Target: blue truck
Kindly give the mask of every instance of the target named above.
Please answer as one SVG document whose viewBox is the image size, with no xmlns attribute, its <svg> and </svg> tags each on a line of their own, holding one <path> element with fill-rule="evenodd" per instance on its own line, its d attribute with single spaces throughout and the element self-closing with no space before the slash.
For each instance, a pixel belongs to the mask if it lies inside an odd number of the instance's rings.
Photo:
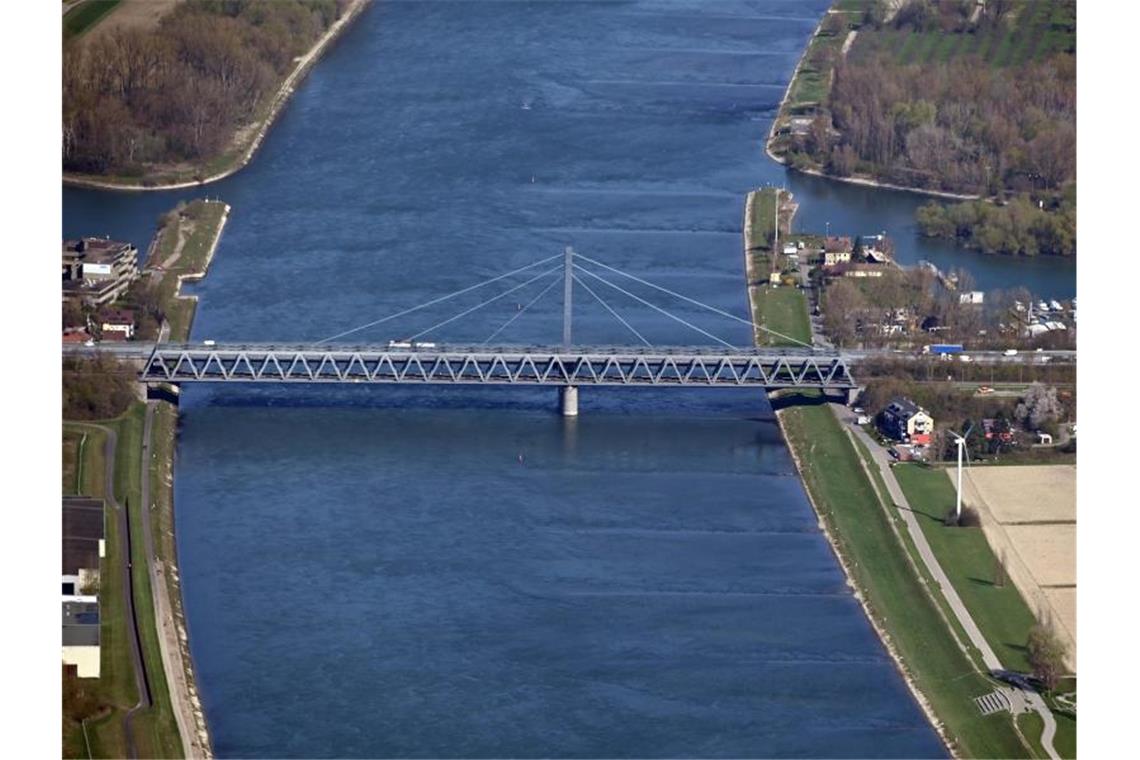
<svg viewBox="0 0 1140 760">
<path fill-rule="evenodd" d="M 961 354 L 964 350 L 963 344 L 931 344 L 924 347 L 923 353 L 937 355 Z"/>
</svg>

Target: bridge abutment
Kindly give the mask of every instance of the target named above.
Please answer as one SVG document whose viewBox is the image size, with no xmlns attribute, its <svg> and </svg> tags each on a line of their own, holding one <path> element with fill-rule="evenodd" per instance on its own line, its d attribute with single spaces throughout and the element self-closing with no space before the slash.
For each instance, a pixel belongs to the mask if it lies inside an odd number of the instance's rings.
<svg viewBox="0 0 1140 760">
<path fill-rule="evenodd" d="M 561 387 L 559 391 L 561 412 L 564 417 L 577 417 L 579 413 L 578 398 L 578 390 L 577 386 L 568 385 Z"/>
</svg>

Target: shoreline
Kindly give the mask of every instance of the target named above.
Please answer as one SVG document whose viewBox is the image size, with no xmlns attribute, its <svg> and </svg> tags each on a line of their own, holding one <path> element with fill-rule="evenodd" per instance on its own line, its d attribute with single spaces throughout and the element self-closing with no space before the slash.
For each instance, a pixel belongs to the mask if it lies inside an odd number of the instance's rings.
<svg viewBox="0 0 1140 760">
<path fill-rule="evenodd" d="M 798 480 L 815 514 L 819 528 L 844 574 L 846 584 L 859 604 L 866 619 L 887 652 L 911 694 L 950 755 L 956 758 L 955 747 L 945 726 L 937 716 L 928 700 L 918 687 L 888 634 L 877 622 L 862 590 L 858 587 L 848 562 L 834 537 L 822 511 L 816 503 L 804 477 L 800 457 L 787 433 L 783 418 L 783 410 L 775 410 L 774 414 L 782 439 L 794 462 Z M 760 190 L 750 191 L 746 201 L 744 223 L 744 250 L 746 285 L 750 314 L 755 315 L 753 295 L 753 270 L 751 253 L 753 249 L 752 224 L 755 212 L 755 197 Z M 758 346 L 758 336 L 753 315 L 753 343 Z M 781 191 L 777 190 L 776 204 L 779 209 Z"/>
<path fill-rule="evenodd" d="M 163 191 L 192 188 L 206 185 L 231 176 L 247 166 L 253 159 L 263 140 L 294 93 L 297 86 L 312 68 L 332 42 L 362 11 L 371 0 L 355 0 L 341 18 L 336 20 L 301 59 L 293 70 L 284 80 L 273 96 L 268 113 L 261 122 L 252 140 L 242 153 L 240 157 L 223 170 L 200 180 L 176 181 L 148 185 L 137 182 L 126 183 L 94 178 L 90 175 L 63 172 L 62 177 L 63 186 L 130 192 Z M 255 123 L 238 128 L 235 137 L 243 128 L 256 125 Z"/>
<path fill-rule="evenodd" d="M 960 757 L 943 723 L 937 716 L 926 697 L 917 686 L 889 635 L 878 623 L 864 594 L 856 583 L 848 561 L 834 537 L 829 526 L 806 483 L 800 457 L 787 434 L 783 419 L 783 410 L 773 412 L 784 442 L 793 460 L 801 485 L 816 516 L 820 530 L 844 573 L 846 584 L 852 591 L 852 595 L 858 602 L 867 620 L 890 657 L 908 689 L 951 757 Z"/>
<path fill-rule="evenodd" d="M 182 337 L 181 342 L 189 341 L 189 336 L 199 299 L 197 295 L 182 295 L 182 284 L 187 281 L 196 282 L 202 280 L 208 273 L 209 268 L 215 254 L 232 208 L 228 203 L 222 202 L 224 207 L 222 215 L 215 232 L 214 237 L 200 271 L 181 274 L 175 276 L 176 283 L 174 293 L 174 299 L 187 301 L 193 303 L 193 309 L 186 327 L 186 335 Z"/>
<path fill-rule="evenodd" d="M 864 176 L 855 176 L 841 177 L 827 174 L 818 169 L 800 168 L 792 166 L 786 158 L 777 155 L 773 152 L 772 145 L 775 139 L 777 126 L 783 116 L 792 89 L 795 84 L 812 43 L 819 34 L 824 20 L 835 11 L 830 7 L 823 15 L 813 31 L 798 60 L 777 109 L 764 144 L 766 155 L 775 162 L 793 171 L 830 180 L 863 186 L 894 190 L 935 197 L 957 200 L 981 200 L 983 196 L 976 194 L 967 194 L 903 186 L 877 180 Z M 844 43 L 854 42 L 852 37 Z"/>
</svg>

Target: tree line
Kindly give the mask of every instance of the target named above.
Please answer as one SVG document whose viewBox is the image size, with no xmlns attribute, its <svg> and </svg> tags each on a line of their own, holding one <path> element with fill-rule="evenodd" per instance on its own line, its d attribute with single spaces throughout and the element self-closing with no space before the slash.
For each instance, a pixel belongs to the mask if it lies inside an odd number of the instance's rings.
<svg viewBox="0 0 1140 760">
<path fill-rule="evenodd" d="M 1076 206 L 1075 185 L 1070 185 L 1061 201 L 1051 201 L 1048 205 L 1041 198 L 1036 202 L 1027 194 L 1016 197 L 1003 205 L 996 205 L 983 201 L 972 201 L 949 205 L 931 202 L 916 210 L 916 219 L 921 234 L 931 237 L 947 238 L 983 252 L 1034 256 L 1039 254 L 1069 256 L 1076 254 Z"/>
<path fill-rule="evenodd" d="M 342 13 L 349 0 L 204 0 L 179 4 L 151 31 L 124 29 L 65 47 L 63 67 L 63 130 L 62 153 L 64 170 L 97 174 L 141 175 L 148 164 L 200 162 L 223 152 L 239 129 L 253 120 L 294 65 L 295 58 L 305 53 Z"/>
</svg>

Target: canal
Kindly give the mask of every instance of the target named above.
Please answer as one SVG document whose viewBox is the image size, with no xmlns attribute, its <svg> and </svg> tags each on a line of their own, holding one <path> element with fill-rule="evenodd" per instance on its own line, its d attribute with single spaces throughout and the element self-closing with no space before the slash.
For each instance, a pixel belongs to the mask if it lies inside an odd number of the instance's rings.
<svg viewBox="0 0 1140 760">
<path fill-rule="evenodd" d="M 816 522 L 764 398 L 738 391 L 631 392 L 583 390 L 581 420 L 563 421 L 549 389 L 194 388 L 184 392 L 175 485 L 177 540 L 192 649 L 215 746 L 220 756 L 933 756 L 944 752 L 853 598 Z M 745 314 L 740 227 L 745 191 L 765 183 L 787 183 L 802 204 L 797 223 L 865 234 L 887 228 L 900 242 L 900 258 L 962 261 L 983 287 L 1025 285 L 1044 295 L 1071 296 L 1076 288 L 1071 264 L 999 260 L 933 247 L 912 235 L 916 197 L 796 177 L 763 156 L 762 142 L 795 61 L 827 1 L 697 3 L 376 3 L 350 29 L 304 83 L 249 167 L 229 179 L 197 190 L 138 195 L 64 189 L 64 234 L 107 234 L 145 247 L 158 216 L 181 199 L 220 196 L 234 208 L 208 278 L 200 284 L 195 340 L 316 340 L 560 251 L 565 245 L 734 313 Z M 560 337 L 560 302 L 548 297 L 498 335 L 503 342 L 552 342 Z M 625 344 L 634 338 L 581 291 L 574 310 L 576 341 Z M 614 295 L 611 301 L 644 336 L 659 344 L 708 342 L 648 309 Z M 438 340 L 480 342 L 517 312 L 513 296 L 429 336 Z M 733 343 L 747 343 L 747 328 L 674 302 L 673 311 Z M 356 334 L 362 340 L 383 341 L 412 334 L 448 315 L 435 311 Z"/>
</svg>

